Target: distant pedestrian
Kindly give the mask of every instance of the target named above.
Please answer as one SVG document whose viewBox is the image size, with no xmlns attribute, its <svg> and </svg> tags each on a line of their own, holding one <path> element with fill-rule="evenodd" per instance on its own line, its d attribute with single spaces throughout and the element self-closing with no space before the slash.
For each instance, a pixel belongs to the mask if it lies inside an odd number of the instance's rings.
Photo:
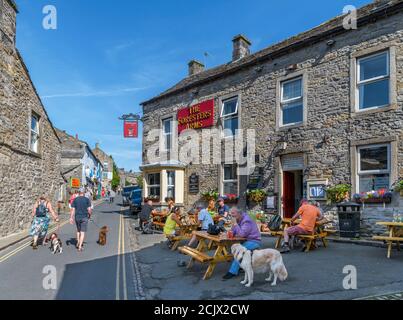
<svg viewBox="0 0 403 320">
<path fill-rule="evenodd" d="M 83 251 L 83 245 L 85 237 L 85 233 L 87 232 L 89 219 L 91 218 L 92 210 L 92 206 L 91 202 L 85 195 L 85 189 L 80 189 L 79 195 L 74 201 L 72 205 L 72 209 L 70 219 L 70 223 L 73 224 L 75 223 L 77 228 L 77 246 L 78 251 Z"/>
<path fill-rule="evenodd" d="M 69 200 L 69 207 L 71 210 L 71 206 L 74 200 L 78 195 L 78 191 L 74 191 L 73 194 L 72 192 Z"/>
<path fill-rule="evenodd" d="M 110 189 L 109 198 L 110 203 L 113 203 L 114 201 L 114 199 L 116 195 L 115 191 L 112 189 L 111 191 Z"/>
<path fill-rule="evenodd" d="M 59 222 L 58 215 L 54 211 L 50 202 L 45 196 L 41 196 L 35 203 L 32 212 L 33 221 L 30 230 L 30 234 L 33 238 L 32 246 L 35 251 L 38 245 L 38 239 L 45 241 L 50 221 L 49 213 L 53 217 L 56 222 Z"/>
</svg>

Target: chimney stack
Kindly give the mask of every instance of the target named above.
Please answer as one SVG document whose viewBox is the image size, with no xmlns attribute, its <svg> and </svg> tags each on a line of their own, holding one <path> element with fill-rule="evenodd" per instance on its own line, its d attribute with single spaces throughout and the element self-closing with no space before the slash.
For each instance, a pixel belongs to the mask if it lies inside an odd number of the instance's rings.
<svg viewBox="0 0 403 320">
<path fill-rule="evenodd" d="M 204 64 L 196 60 L 191 60 L 188 65 L 189 69 L 189 76 L 192 76 L 199 73 L 203 72 L 205 68 Z"/>
<path fill-rule="evenodd" d="M 99 149 L 99 143 L 96 143 L 95 146 L 96 149 Z"/>
<path fill-rule="evenodd" d="M 251 43 L 249 39 L 248 39 L 244 36 L 240 34 L 240 35 L 235 36 L 233 39 L 233 56 L 231 60 L 236 61 L 245 57 L 249 55 L 250 53 L 250 49 Z"/>
</svg>

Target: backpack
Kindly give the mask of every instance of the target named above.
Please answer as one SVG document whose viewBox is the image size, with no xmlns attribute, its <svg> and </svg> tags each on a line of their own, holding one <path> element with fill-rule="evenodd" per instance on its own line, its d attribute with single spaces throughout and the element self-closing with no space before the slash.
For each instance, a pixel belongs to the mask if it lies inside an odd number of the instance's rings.
<svg viewBox="0 0 403 320">
<path fill-rule="evenodd" d="M 210 224 L 208 228 L 207 233 L 211 235 L 219 235 L 220 233 L 225 231 L 225 230 L 222 226 L 218 225 Z"/>
<path fill-rule="evenodd" d="M 47 204 L 47 203 L 48 202 L 44 203 L 41 202 L 36 209 L 36 217 L 41 218 L 46 217 L 48 213 Z"/>
<path fill-rule="evenodd" d="M 267 225 L 270 230 L 273 231 L 280 231 L 282 223 L 282 219 L 280 215 L 273 215 L 270 219 Z"/>
</svg>

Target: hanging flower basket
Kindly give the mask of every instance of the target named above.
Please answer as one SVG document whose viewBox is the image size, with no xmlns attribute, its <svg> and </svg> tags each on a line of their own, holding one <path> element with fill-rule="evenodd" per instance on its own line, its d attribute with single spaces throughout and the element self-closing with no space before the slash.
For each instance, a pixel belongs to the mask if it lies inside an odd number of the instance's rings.
<svg viewBox="0 0 403 320">
<path fill-rule="evenodd" d="M 254 190 L 247 191 L 246 195 L 248 199 L 249 200 L 259 204 L 263 202 L 267 196 L 267 192 L 261 189 L 256 189 Z"/>
<path fill-rule="evenodd" d="M 201 193 L 202 199 L 207 202 L 212 200 L 217 201 L 219 196 L 219 192 L 216 190 L 209 190 L 209 191 Z"/>
</svg>

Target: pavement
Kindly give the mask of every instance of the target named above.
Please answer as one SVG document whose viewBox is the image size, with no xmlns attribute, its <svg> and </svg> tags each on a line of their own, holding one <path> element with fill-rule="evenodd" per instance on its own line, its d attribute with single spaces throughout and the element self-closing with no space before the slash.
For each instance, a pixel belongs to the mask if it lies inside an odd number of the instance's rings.
<svg viewBox="0 0 403 320">
<path fill-rule="evenodd" d="M 30 240 L 23 241 L 0 252 L 0 299 L 39 300 L 122 300 L 126 299 L 135 300 L 144 299 L 144 293 L 142 289 L 139 274 L 134 267 L 135 263 L 130 244 L 127 219 L 131 219 L 127 211 L 120 204 L 122 199 L 118 197 L 114 204 L 103 202 L 95 207 L 93 217 L 94 223 L 90 223 L 83 253 L 75 249 L 75 227 L 69 224 L 62 225 L 58 233 L 60 238 L 63 242 L 63 253 L 59 255 L 52 255 L 48 247 L 41 247 L 35 252 L 30 246 Z M 98 228 L 107 225 L 110 230 L 106 247 L 102 247 L 97 244 L 98 236 Z"/>
<path fill-rule="evenodd" d="M 365 298 L 369 300 L 395 300 L 401 296 L 403 285 L 403 273 L 401 272 L 403 263 L 403 252 L 395 252 L 391 260 L 386 259 L 386 249 L 374 247 L 331 242 L 328 248 L 319 248 L 309 253 L 305 253 L 298 250 L 283 256 L 289 275 L 288 279 L 274 288 L 264 281 L 265 275 L 257 275 L 252 288 L 246 288 L 239 283 L 244 277 L 240 277 L 227 281 L 222 281 L 222 277 L 230 267 L 228 263 L 218 265 L 211 279 L 206 281 L 202 280 L 206 267 L 196 263 L 190 271 L 185 267 L 178 267 L 178 261 L 188 261 L 188 257 L 177 252 L 172 253 L 163 242 L 136 252 L 136 257 L 140 264 L 144 288 L 155 299 L 194 300 L 235 299 L 246 300 L 250 299 L 265 300 L 290 300 L 294 299 L 303 300 L 348 300 Z M 357 290 L 344 290 L 343 282 L 347 274 L 343 273 L 345 266 L 355 266 L 357 273 Z M 264 238 L 264 248 L 274 248 L 275 239 L 271 238 Z"/>
<path fill-rule="evenodd" d="M 27 239 L 0 252 L 0 300 L 18 299 L 27 300 L 141 300 L 148 299 L 171 300 L 230 300 L 234 299 L 245 300 L 253 299 L 262 300 L 350 300 L 354 299 L 377 300 L 402 300 L 403 276 L 402 270 L 403 253 L 395 251 L 390 261 L 386 257 L 386 249 L 349 243 L 330 242 L 328 248 L 321 247 L 309 253 L 304 253 L 298 250 L 283 256 L 289 275 L 288 279 L 274 288 L 264 281 L 265 275 L 256 275 L 253 288 L 246 288 L 240 284 L 241 277 L 227 281 L 222 281 L 222 276 L 228 271 L 229 263 L 219 264 L 210 280 L 205 281 L 201 279 L 208 266 L 196 263 L 191 270 L 178 266 L 178 262 L 188 261 L 188 257 L 176 252 L 169 251 L 162 234 L 144 235 L 134 229 L 137 221 L 121 204 L 120 196 L 114 204 L 102 203 L 95 207 L 93 218 L 95 223 L 90 223 L 84 252 L 80 253 L 74 248 L 75 227 L 67 223 L 58 230 L 59 235 L 63 242 L 63 255 L 52 255 L 47 246 L 33 252 Z M 342 286 L 346 276 L 343 272 L 346 266 L 353 266 L 357 272 L 357 290 L 347 290 Z M 96 243 L 98 237 L 98 228 L 105 225 L 109 226 L 108 243 L 104 248 Z M 273 248 L 275 239 L 271 238 L 263 238 L 263 248 Z"/>
</svg>

